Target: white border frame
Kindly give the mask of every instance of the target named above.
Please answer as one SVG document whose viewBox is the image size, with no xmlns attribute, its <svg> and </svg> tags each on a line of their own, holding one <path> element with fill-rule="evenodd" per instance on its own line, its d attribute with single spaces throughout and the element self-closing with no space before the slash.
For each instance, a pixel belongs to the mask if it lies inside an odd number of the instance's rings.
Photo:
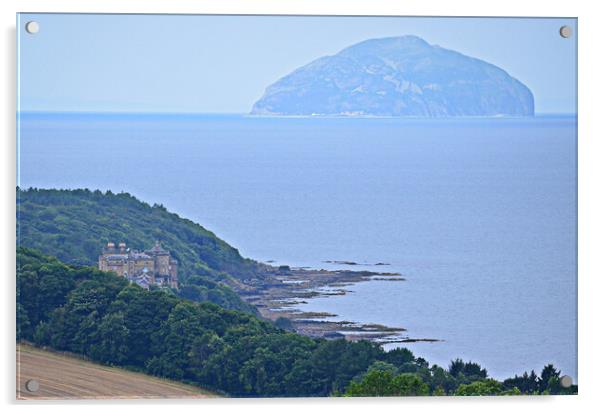
<svg viewBox="0 0 602 413">
<path fill-rule="evenodd" d="M 363 411 L 373 406 L 383 409 L 407 409 L 465 411 L 549 410 L 553 412 L 592 407 L 601 401 L 601 352 L 597 349 L 602 337 L 596 315 L 602 314 L 598 293 L 601 289 L 602 269 L 598 258 L 600 248 L 597 235 L 602 233 L 600 214 L 602 203 L 599 180 L 602 176 L 602 152 L 599 107 L 601 60 L 599 41 L 602 37 L 602 26 L 596 2 L 583 0 L 563 1 L 553 0 L 541 1 L 507 0 L 493 2 L 473 0 L 198 0 L 89 0 L 84 2 L 73 0 L 2 0 L 2 42 L 1 67 L 4 96 L 0 103 L 2 134 L 1 160 L 2 170 L 2 236 L 0 240 L 0 260 L 2 271 L 4 302 L 2 306 L 4 321 L 0 341 L 5 368 L 2 375 L 3 402 L 15 406 L 14 330 L 15 298 L 14 292 L 15 252 L 15 165 L 16 37 L 15 24 L 17 12 L 152 13 L 225 14 L 385 15 L 442 16 L 497 16 L 578 17 L 579 21 L 579 137 L 579 208 L 579 257 L 579 396 L 552 397 L 484 398 L 336 399 L 255 399 L 237 399 L 194 401 L 125 401 L 79 402 L 19 403 L 28 405 L 26 409 L 40 407 L 49 412 L 82 409 L 97 411 L 108 409 L 128 409 L 133 404 L 144 405 L 145 411 L 163 411 L 167 404 L 178 404 L 178 409 L 243 410 L 253 412 L 279 411 L 300 412 L 321 407 Z"/>
</svg>

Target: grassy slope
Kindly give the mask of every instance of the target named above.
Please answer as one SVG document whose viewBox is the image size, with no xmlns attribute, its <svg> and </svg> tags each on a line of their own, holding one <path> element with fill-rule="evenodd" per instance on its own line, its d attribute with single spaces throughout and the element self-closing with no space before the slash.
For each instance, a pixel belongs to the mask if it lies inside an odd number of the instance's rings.
<svg viewBox="0 0 602 413">
<path fill-rule="evenodd" d="M 158 378 L 117 368 L 109 367 L 89 362 L 66 354 L 47 351 L 25 344 L 17 344 L 17 398 L 22 400 L 29 399 L 98 399 L 121 398 L 202 398 L 214 396 L 213 394 L 200 388 Z M 36 392 L 29 392 L 24 385 L 30 378 L 39 381 L 40 389 Z"/>
</svg>

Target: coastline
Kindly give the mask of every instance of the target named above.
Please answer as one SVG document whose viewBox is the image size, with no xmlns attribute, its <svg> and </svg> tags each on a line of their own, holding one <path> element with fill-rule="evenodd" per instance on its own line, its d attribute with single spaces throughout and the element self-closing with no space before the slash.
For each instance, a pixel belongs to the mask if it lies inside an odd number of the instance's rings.
<svg viewBox="0 0 602 413">
<path fill-rule="evenodd" d="M 356 283 L 374 281 L 402 282 L 407 281 L 400 273 L 363 271 L 311 269 L 285 266 L 273 267 L 266 265 L 262 280 L 253 284 L 245 283 L 245 289 L 236 288 L 244 301 L 255 306 L 263 318 L 274 321 L 284 318 L 290 321 L 286 323 L 292 331 L 311 337 L 331 339 L 344 338 L 349 341 L 368 340 L 380 343 L 436 342 L 441 340 L 434 338 L 419 338 L 407 336 L 407 330 L 401 326 L 393 326 L 371 323 L 364 324 L 353 321 L 332 321 L 337 314 L 322 312 L 302 311 L 293 306 L 306 303 L 309 298 L 344 295 L 350 292 L 346 287 Z"/>
</svg>

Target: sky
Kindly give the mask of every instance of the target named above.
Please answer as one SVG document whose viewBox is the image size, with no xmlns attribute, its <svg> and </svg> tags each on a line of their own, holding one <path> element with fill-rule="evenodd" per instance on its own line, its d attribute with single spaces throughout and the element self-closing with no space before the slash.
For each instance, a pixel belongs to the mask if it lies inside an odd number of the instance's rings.
<svg viewBox="0 0 602 413">
<path fill-rule="evenodd" d="M 157 112 L 192 113 L 248 113 L 255 101 L 261 97 L 266 87 L 291 71 L 319 57 L 334 54 L 346 47 L 365 39 L 410 34 L 419 36 L 427 41 L 497 65 L 528 86 L 535 95 L 535 113 L 574 113 L 576 105 L 576 73 L 577 19 L 518 18 L 321 17 L 293 16 L 125 15 L 65 14 L 25 14 L 17 15 L 18 39 L 18 108 L 22 111 Z M 559 27 L 570 25 L 575 33 L 568 40 L 559 35 Z M 39 32 L 31 35 L 25 31 L 25 24 L 32 20 L 39 23 Z"/>
</svg>

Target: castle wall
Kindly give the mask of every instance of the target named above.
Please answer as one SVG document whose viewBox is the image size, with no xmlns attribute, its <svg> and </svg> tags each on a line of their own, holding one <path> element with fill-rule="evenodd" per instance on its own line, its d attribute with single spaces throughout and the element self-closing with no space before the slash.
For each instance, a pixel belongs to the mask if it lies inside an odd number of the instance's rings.
<svg viewBox="0 0 602 413">
<path fill-rule="evenodd" d="M 155 267 L 157 274 L 162 275 L 169 275 L 169 264 L 170 258 L 169 254 L 162 254 L 160 255 L 156 255 L 155 257 L 155 261 L 156 265 Z"/>
<path fill-rule="evenodd" d="M 129 267 L 129 274 L 134 275 L 142 272 L 146 268 L 149 274 L 155 273 L 155 267 L 154 260 L 150 259 L 131 259 L 128 261 Z"/>
<path fill-rule="evenodd" d="M 99 269 L 102 271 L 111 271 L 116 273 L 121 276 L 123 276 L 127 273 L 128 269 L 127 263 L 125 259 L 119 260 L 114 260 L 108 259 L 106 255 L 102 255 L 99 259 Z"/>
<path fill-rule="evenodd" d="M 177 280 L 178 265 L 176 261 L 175 260 L 171 260 L 170 262 L 169 269 L 169 275 L 173 278 Z"/>
</svg>

